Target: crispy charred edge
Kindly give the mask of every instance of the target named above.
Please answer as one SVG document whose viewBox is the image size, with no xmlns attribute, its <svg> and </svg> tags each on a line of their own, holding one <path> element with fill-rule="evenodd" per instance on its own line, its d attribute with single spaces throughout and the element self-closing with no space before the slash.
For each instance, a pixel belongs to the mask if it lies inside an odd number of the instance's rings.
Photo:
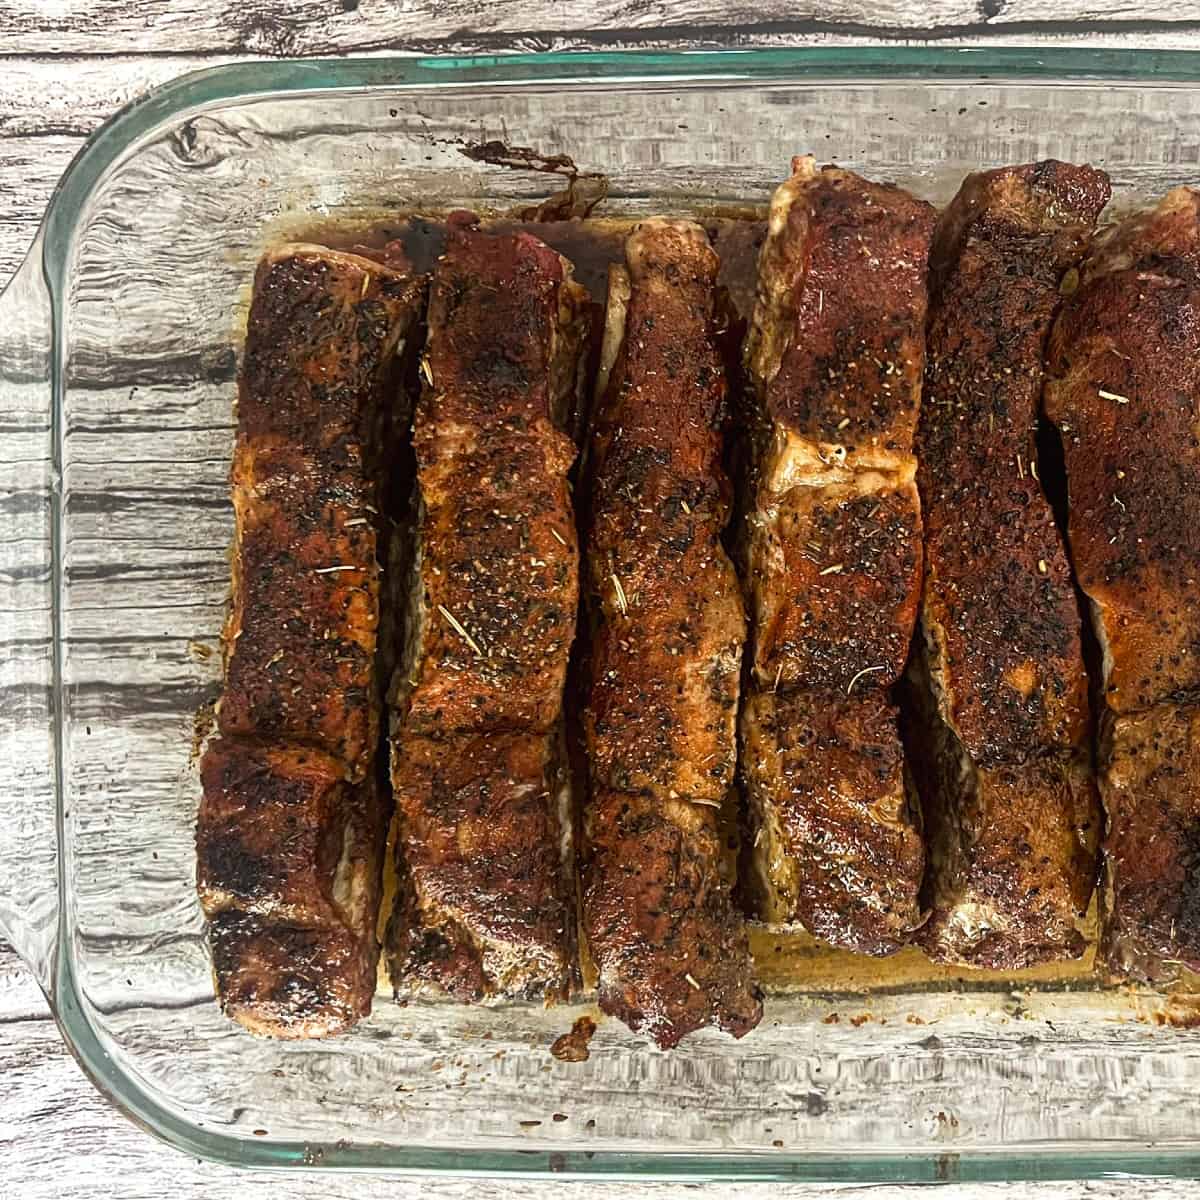
<svg viewBox="0 0 1200 1200">
<path fill-rule="evenodd" d="M 213 857 L 205 814 L 208 796 L 228 784 L 224 767 L 230 761 L 264 759 L 274 747 L 258 738 L 234 736 L 212 742 L 201 761 L 204 797 L 198 817 L 198 884 L 207 875 L 213 894 L 201 893 L 217 997 L 224 1013 L 254 1035 L 291 1040 L 321 1038 L 344 1032 L 370 1013 L 379 949 L 376 937 L 384 846 L 391 806 L 382 757 L 373 751 L 371 763 L 333 763 L 349 778 L 346 803 L 337 814 L 341 843 L 329 888 L 328 920 L 308 924 L 279 908 L 253 878 L 219 880 L 220 852 Z M 405 441 L 410 418 L 402 383 L 405 363 L 414 364 L 411 334 L 420 324 L 428 280 L 405 271 L 399 259 L 389 268 L 362 256 L 308 243 L 288 243 L 273 248 L 259 262 L 253 287 L 256 299 L 269 287 L 274 273 L 294 263 L 322 264 L 363 275 L 362 298 L 373 297 L 385 286 L 398 309 L 377 351 L 383 366 L 378 405 L 368 405 L 359 429 L 369 481 L 382 501 L 384 467 Z M 240 599 L 243 589 L 237 539 L 231 557 L 231 590 L 222 637 L 223 666 L 227 674 L 241 620 Z M 390 669 L 391 628 L 382 603 L 374 669 L 376 689 L 372 702 L 378 715 Z M 270 768 L 258 772 L 264 784 L 258 799 L 267 807 L 278 804 Z M 388 526 L 390 517 L 381 510 L 375 514 L 377 547 Z M 254 865 L 229 846 L 230 862 L 253 873 Z M 239 406 L 238 442 L 249 432 Z M 305 747 L 279 745 L 285 753 Z"/>
<path fill-rule="evenodd" d="M 1059 774 L 1072 799 L 1072 813 L 1079 850 L 1070 887 L 1073 913 L 1037 930 L 1021 918 L 1030 897 L 1010 894 L 990 879 L 963 880 L 974 870 L 970 821 L 986 812 L 986 770 L 974 759 L 959 736 L 945 665 L 945 643 L 928 596 L 936 565 L 927 561 L 925 590 L 914 650 L 902 690 L 905 742 L 923 812 L 929 859 L 924 895 L 931 915 L 919 938 L 932 960 L 979 968 L 1016 969 L 1048 961 L 1079 957 L 1086 947 L 1082 924 L 1095 882 L 1100 811 L 1088 738 L 1073 746 L 1030 745 L 1018 756 L 994 755 L 987 768 L 999 772 L 1026 767 Z M 970 175 L 939 222 L 930 257 L 931 319 L 938 309 L 941 294 L 968 239 L 978 237 L 1000 244 L 1048 286 L 1055 286 L 1084 259 L 1097 218 L 1111 195 L 1107 176 L 1090 168 L 1050 160 Z M 978 883 L 992 891 L 985 904 L 964 899 Z M 968 906 L 992 910 L 969 922 L 963 915 Z"/>
<path fill-rule="evenodd" d="M 393 809 L 390 840 L 394 845 L 395 898 L 384 936 L 388 972 L 396 1000 L 445 999 L 486 1004 L 515 999 L 540 999 L 548 1005 L 569 999 L 580 988 L 575 833 L 577 800 L 562 711 L 550 733 L 553 750 L 546 777 L 558 829 L 560 898 L 565 912 L 560 961 L 539 980 L 525 979 L 512 988 L 490 974 L 485 961 L 486 931 L 472 928 L 472 921 L 457 918 L 422 896 L 406 853 L 406 820 L 398 802 Z M 429 617 L 422 602 L 423 529 L 426 512 L 419 471 L 415 468 L 404 521 L 397 525 L 390 552 L 403 595 L 398 625 L 405 631 L 388 691 L 390 777 L 394 790 L 401 781 L 407 720 Z M 582 411 L 590 333 L 587 291 L 574 281 L 571 262 L 555 254 L 561 274 L 547 357 L 547 416 L 557 431 L 574 425 Z M 472 250 L 482 245 L 498 253 L 501 244 L 522 238 L 548 254 L 553 252 L 529 235 L 484 235 L 473 216 L 463 213 L 451 220 L 447 248 L 470 264 Z M 433 393 L 432 375 L 422 358 L 423 392 Z M 425 357 L 435 335 L 430 312 Z M 447 752 L 451 754 L 454 732 L 446 731 Z M 419 405 L 414 420 L 422 420 Z"/>
<path fill-rule="evenodd" d="M 739 861 L 749 870 L 741 897 L 767 923 L 780 926 L 801 925 L 800 847 L 793 847 L 784 830 L 781 817 L 747 762 L 748 723 L 752 708 L 769 692 L 779 692 L 780 682 L 760 677 L 757 608 L 753 590 L 760 559 L 773 538 L 771 521 L 784 497 L 795 488 L 845 487 L 860 473 L 877 474 L 882 484 L 898 490 L 914 484 L 917 467 L 911 441 L 884 455 L 869 452 L 850 456 L 842 444 L 821 444 L 814 463 L 803 456 L 799 467 L 781 475 L 774 464 L 784 456 L 789 432 L 770 410 L 768 391 L 794 341 L 810 249 L 810 223 L 801 220 L 798 235 L 788 229 L 795 215 L 803 217 L 805 194 L 822 175 L 860 187 L 881 200 L 892 195 L 916 207 L 920 203 L 898 188 L 873 183 L 832 167 L 819 171 L 812 156 L 794 157 L 791 177 L 775 190 L 770 206 L 767 233 L 759 258 L 755 309 L 744 348 L 748 406 L 744 476 L 738 481 L 747 498 L 740 507 L 734 555 L 752 617 L 739 716 L 738 786 L 745 805 L 746 838 Z M 888 933 L 873 936 L 857 931 L 848 945 L 862 952 L 886 956 L 901 947 L 905 939 Z M 919 838 L 922 815 L 908 767 L 903 768 L 906 816 Z M 865 670 L 854 677 L 848 690 L 876 691 L 889 689 L 897 679 Z M 924 329 L 921 320 L 914 331 L 920 342 L 916 376 L 917 414 L 923 365 Z M 914 878 L 912 889 L 913 929 L 924 919 L 918 912 L 919 878 Z M 922 551 L 919 500 L 914 535 L 918 557 Z M 833 915 L 813 912 L 809 920 Z M 927 206 L 930 229 L 934 211 Z M 844 944 L 836 937 L 828 938 L 833 945 Z M 802 690 L 784 685 L 785 693 Z M 832 934 L 832 920 L 824 926 Z"/>
<path fill-rule="evenodd" d="M 729 873 L 736 868 L 736 855 L 726 854 L 722 834 L 736 822 L 713 816 L 708 806 L 652 793 L 621 793 L 589 774 L 577 783 L 581 810 L 581 951 L 595 974 L 600 1008 L 637 1032 L 647 1032 L 662 1050 L 674 1048 L 686 1035 L 713 1024 L 738 1039 L 755 1027 L 762 1018 L 762 993 L 754 978 L 746 926 L 734 902 Z M 702 260 L 712 303 L 708 334 L 717 350 L 715 285 L 719 263 L 705 230 L 691 221 L 656 218 L 639 223 L 626 241 L 625 266 L 611 266 L 602 341 L 581 475 L 590 518 L 595 518 L 595 498 L 606 468 L 600 431 L 617 419 L 627 364 L 624 357 L 628 313 L 639 283 L 656 265 L 654 241 L 692 243 Z M 602 618 L 590 585 L 582 589 L 581 653 L 577 674 L 581 706 L 585 708 L 591 667 L 588 648 Z M 692 971 L 680 971 L 670 958 L 679 944 L 696 946 L 697 958 Z M 709 482 L 722 494 L 729 487 L 718 461 Z M 576 761 L 587 760 L 581 739 L 576 735 Z M 603 547 L 587 544 L 588 556 L 605 552 Z M 737 803 L 732 787 L 724 805 Z"/>
<path fill-rule="evenodd" d="M 1106 820 L 1101 880 L 1099 961 L 1110 976 L 1160 984 L 1173 982 L 1183 970 L 1200 971 L 1200 897 L 1195 886 L 1200 874 L 1200 802 L 1194 812 L 1179 811 L 1188 807 L 1188 774 L 1195 778 L 1195 756 L 1187 752 L 1200 744 L 1200 690 L 1167 689 L 1119 712 L 1112 707 L 1108 689 L 1113 666 L 1103 603 L 1088 595 L 1087 612 L 1102 658 L 1096 752 L 1100 789 Z M 1153 276 L 1194 289 L 1200 286 L 1200 189 L 1177 186 L 1154 207 L 1131 216 L 1098 234 L 1080 267 L 1080 286 L 1068 301 L 1057 326 L 1055 340 L 1068 344 L 1070 310 L 1087 303 L 1092 286 L 1123 276 L 1142 287 L 1142 276 Z M 1149 733 L 1130 755 L 1141 759 L 1140 793 L 1130 794 L 1116 777 L 1123 744 L 1143 728 Z M 1149 789 L 1165 772 L 1148 765 L 1161 750 L 1163 759 L 1181 753 L 1178 743 L 1162 747 L 1166 726 L 1184 741 L 1184 765 L 1165 769 L 1170 795 L 1153 797 Z M 1145 856 L 1136 864 L 1146 872 L 1141 878 L 1128 879 L 1128 863 L 1121 864 L 1128 841 Z M 1142 833 L 1149 834 L 1139 849 L 1135 842 Z"/>
</svg>

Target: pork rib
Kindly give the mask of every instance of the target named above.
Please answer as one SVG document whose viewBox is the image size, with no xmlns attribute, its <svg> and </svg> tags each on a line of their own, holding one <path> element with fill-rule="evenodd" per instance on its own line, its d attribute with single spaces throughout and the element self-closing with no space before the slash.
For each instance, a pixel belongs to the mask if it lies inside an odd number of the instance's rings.
<svg viewBox="0 0 1200 1200">
<path fill-rule="evenodd" d="M 489 235 L 461 222 L 452 227 L 432 280 L 423 388 L 415 420 L 419 516 L 406 555 L 410 585 L 407 647 L 393 684 L 392 781 L 395 798 L 397 872 L 402 884 L 388 929 L 388 960 L 396 993 L 473 999 L 565 996 L 574 982 L 573 885 L 568 874 L 571 826 L 562 750 L 562 696 L 578 600 L 578 550 L 567 473 L 576 451 L 563 426 L 578 387 L 584 332 L 584 295 L 565 260 L 529 234 Z"/>
<path fill-rule="evenodd" d="M 921 620 L 924 658 L 915 686 L 931 694 L 915 743 L 929 839 L 931 916 L 921 940 L 933 959 L 980 967 L 1013 968 L 1080 954 L 1085 944 L 1076 926 L 1090 897 L 1098 823 L 1087 772 L 1089 721 L 1079 616 L 1065 549 L 1038 476 L 1035 437 L 1041 400 L 1045 341 L 1068 273 L 1076 269 L 1110 191 L 1106 177 L 1091 169 L 1050 161 L 971 175 L 942 217 L 934 243 L 925 397 L 918 439 L 926 566 Z"/>
<path fill-rule="evenodd" d="M 1144 979 L 1170 979 L 1182 965 L 1200 968 L 1200 908 L 1195 891 L 1200 838 L 1200 771 L 1194 766 L 1200 734 L 1197 700 L 1200 678 L 1200 447 L 1200 191 L 1181 187 L 1168 194 L 1153 211 L 1130 218 L 1099 237 L 1083 265 L 1081 285 L 1067 303 L 1051 338 L 1046 406 L 1062 437 L 1070 494 L 1069 534 L 1078 578 L 1090 601 L 1094 629 L 1103 651 L 1103 688 L 1107 711 L 1099 744 L 1100 784 L 1108 815 L 1102 900 L 1102 954 L 1113 971 Z"/>
<path fill-rule="evenodd" d="M 227 1013 L 254 1032 L 282 1037 L 316 1037 L 340 1031 L 370 1010 L 377 953 L 375 930 L 387 809 L 375 777 L 382 667 L 379 661 L 380 573 L 377 551 L 381 465 L 376 448 L 398 397 L 398 353 L 422 311 L 423 281 L 359 256 L 306 245 L 287 245 L 265 256 L 256 276 L 240 387 L 232 480 L 235 517 L 232 600 L 224 633 L 227 682 L 217 715 L 221 738 L 209 745 L 201 764 L 203 795 L 197 826 L 198 885 L 209 928 L 218 995 Z"/>
<path fill-rule="evenodd" d="M 742 531 L 743 568 L 752 617 L 753 692 L 744 705 L 741 732 L 753 844 L 751 888 L 762 916 L 773 922 L 798 923 L 833 944 L 879 955 L 896 950 L 920 921 L 921 841 L 905 779 L 896 715 L 885 694 L 904 669 L 921 589 L 921 520 L 912 443 L 920 406 L 928 251 L 935 211 L 903 190 L 798 157 L 790 179 L 776 191 L 760 261 L 758 295 L 746 357 L 757 400 L 751 485 L 753 501 Z"/>
<path fill-rule="evenodd" d="M 715 1024 L 741 1037 L 762 1014 L 743 921 L 732 905 L 719 826 L 719 811 L 729 802 L 736 756 L 736 716 L 745 625 L 737 576 L 719 540 L 730 508 L 729 486 L 720 465 L 727 380 L 715 339 L 715 289 L 718 259 L 701 227 L 686 221 L 652 220 L 641 223 L 625 242 L 625 266 L 611 272 L 600 392 L 590 447 L 586 595 L 590 621 L 588 695 L 583 718 L 591 781 L 584 822 L 583 918 L 590 952 L 599 972 L 599 1005 L 668 1048 L 699 1027 Z"/>
</svg>

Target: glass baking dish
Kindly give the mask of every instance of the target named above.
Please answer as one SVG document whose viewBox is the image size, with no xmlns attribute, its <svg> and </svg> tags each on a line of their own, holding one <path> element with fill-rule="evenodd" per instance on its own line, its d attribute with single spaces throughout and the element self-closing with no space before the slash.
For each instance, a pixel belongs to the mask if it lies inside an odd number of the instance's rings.
<svg viewBox="0 0 1200 1200">
<path fill-rule="evenodd" d="M 135 1120 L 186 1152 L 251 1166 L 696 1179 L 929 1180 L 1200 1174 L 1200 1006 L 1185 987 L 1170 996 L 1101 990 L 1080 970 L 1005 979 L 924 972 L 909 959 L 879 970 L 797 959 L 808 987 L 774 992 L 761 1027 L 741 1042 L 708 1032 L 663 1055 L 613 1021 L 601 1022 L 587 1062 L 558 1062 L 548 1047 L 588 1005 L 554 1009 L 393 1005 L 382 992 L 370 1020 L 330 1043 L 278 1044 L 249 1038 L 216 1009 L 194 886 L 197 712 L 219 690 L 217 639 L 228 582 L 230 416 L 239 334 L 253 264 L 267 242 L 320 221 L 371 222 L 397 210 L 506 209 L 545 197 L 547 177 L 468 160 L 460 146 L 495 139 L 571 158 L 610 179 L 609 215 L 690 211 L 712 214 L 764 203 L 794 153 L 808 151 L 944 202 L 969 169 L 1052 156 L 1104 166 L 1123 206 L 1200 177 L 1200 54 L 1006 49 L 932 51 L 876 49 L 257 63 L 201 71 L 125 109 L 92 138 L 60 183 L 33 251 L 0 301 L 0 730 L 0 929 L 38 975 L 72 1051 L 99 1088 Z"/>
</svg>

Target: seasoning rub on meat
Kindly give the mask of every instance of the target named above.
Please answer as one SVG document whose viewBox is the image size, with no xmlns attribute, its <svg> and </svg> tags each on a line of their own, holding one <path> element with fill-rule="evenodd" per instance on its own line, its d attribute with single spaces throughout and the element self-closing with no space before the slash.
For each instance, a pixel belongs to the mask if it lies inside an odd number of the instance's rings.
<svg viewBox="0 0 1200 1200">
<path fill-rule="evenodd" d="M 1130 218 L 1098 237 L 1082 268 L 1080 285 L 1065 305 L 1051 338 L 1046 408 L 1061 433 L 1068 479 L 1070 540 L 1078 581 L 1089 598 L 1093 626 L 1101 647 L 1105 708 L 1099 742 L 1100 785 L 1107 812 L 1104 885 L 1101 890 L 1101 956 L 1113 972 L 1144 980 L 1170 980 L 1183 967 L 1200 970 L 1200 494 L 1200 190 L 1179 187 L 1150 211 Z"/>
<path fill-rule="evenodd" d="M 585 297 L 565 260 L 529 234 L 489 235 L 463 220 L 453 222 L 431 285 L 428 336 L 414 434 L 418 473 L 417 520 L 406 550 L 409 638 L 393 686 L 392 779 L 396 805 L 395 848 L 399 888 L 386 939 L 390 973 L 398 996 L 446 996 L 461 1000 L 563 997 L 575 983 L 573 851 L 562 725 L 563 690 L 578 601 L 578 550 L 567 476 L 576 448 L 564 429 L 580 383 Z"/>
<path fill-rule="evenodd" d="M 1046 334 L 1110 193 L 1106 176 L 1089 168 L 1049 161 L 971 175 L 941 219 L 931 258 L 931 299 L 925 393 L 918 442 L 926 560 L 922 615 L 922 653 L 913 674 L 920 717 L 912 723 L 910 746 L 923 797 L 930 860 L 929 901 L 933 912 L 920 937 L 933 959 L 978 967 L 1013 969 L 1081 954 L 1085 944 L 1078 926 L 1092 893 L 1099 814 L 1089 759 L 1089 718 L 1078 609 L 1064 545 L 1038 474 L 1036 442 Z"/>
<path fill-rule="evenodd" d="M 381 576 L 377 553 L 381 464 L 375 450 L 398 397 L 397 354 L 421 313 L 423 281 L 365 258 L 308 245 L 286 245 L 265 256 L 256 276 L 240 385 L 232 481 L 235 522 L 232 601 L 224 633 L 226 680 L 218 715 L 219 738 L 209 745 L 201 765 L 203 796 L 197 824 L 198 886 L 209 929 L 218 996 L 226 1012 L 253 1032 L 288 1038 L 317 1037 L 341 1031 L 369 1011 L 374 990 L 380 869 L 387 815 L 374 772 L 382 697 L 378 647 Z"/>
<path fill-rule="evenodd" d="M 669 1048 L 695 1029 L 714 1024 L 740 1037 L 758 1023 L 762 1010 L 742 918 L 732 903 L 720 813 L 730 803 L 736 756 L 736 719 L 745 624 L 737 576 L 719 539 L 730 512 L 730 488 L 720 466 L 727 380 L 716 340 L 715 290 L 719 260 L 702 228 L 684 220 L 647 220 L 625 242 L 625 264 L 610 272 L 605 338 L 588 467 L 585 589 L 589 633 L 584 729 L 590 776 L 584 819 L 583 920 L 589 950 L 598 970 L 600 1007 Z"/>
<path fill-rule="evenodd" d="M 834 945 L 874 954 L 894 952 L 922 920 L 918 897 L 924 861 L 920 833 L 908 792 L 895 711 L 886 691 L 903 671 L 916 616 L 921 576 L 921 523 L 912 444 L 920 403 L 923 364 L 927 258 L 935 211 L 908 193 L 805 158 L 794 159 L 792 177 L 775 192 L 759 267 L 758 296 L 746 355 L 757 400 L 750 507 L 742 534 L 742 556 L 752 624 L 752 687 L 742 714 L 743 767 L 753 842 L 751 886 L 766 921 L 798 924 Z"/>
</svg>

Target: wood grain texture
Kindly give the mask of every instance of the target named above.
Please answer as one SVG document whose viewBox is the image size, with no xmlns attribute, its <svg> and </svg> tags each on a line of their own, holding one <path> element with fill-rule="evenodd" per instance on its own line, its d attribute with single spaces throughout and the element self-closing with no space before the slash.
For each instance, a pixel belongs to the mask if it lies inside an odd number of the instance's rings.
<svg viewBox="0 0 1200 1200">
<path fill-rule="evenodd" d="M 824 45 L 932 39 L 944 44 L 1043 42 L 1172 48 L 1200 47 L 1200 4 L 1119 0 L 781 0 L 498 0 L 401 0 L 9 0 L 0 3 L 0 289 L 24 256 L 56 182 L 88 134 L 111 113 L 147 89 L 192 70 L 242 58 L 299 55 L 558 50 L 599 48 Z M 405 1180 L 321 1175 L 287 1180 L 207 1165 L 161 1146 L 114 1111 L 84 1077 L 64 1046 L 36 984 L 10 949 L 0 941 L 0 1069 L 5 1083 L 0 1108 L 0 1195 L 32 1200 L 85 1196 L 91 1198 L 233 1197 L 248 1200 L 286 1195 L 341 1200 L 370 1196 L 539 1200 L 563 1194 L 562 1184 Z M 1173 1200 L 1194 1194 L 1194 1184 L 1144 1180 L 1069 1184 L 962 1186 L 939 1193 L 957 1200 L 1047 1197 Z M 924 1188 L 738 1185 L 736 1195 L 753 1200 L 824 1196 L 884 1200 L 929 1196 Z M 692 1185 L 588 1185 L 588 1197 L 681 1200 L 698 1192 Z M 710 1195 L 730 1195 L 733 1189 L 711 1188 Z"/>
</svg>

